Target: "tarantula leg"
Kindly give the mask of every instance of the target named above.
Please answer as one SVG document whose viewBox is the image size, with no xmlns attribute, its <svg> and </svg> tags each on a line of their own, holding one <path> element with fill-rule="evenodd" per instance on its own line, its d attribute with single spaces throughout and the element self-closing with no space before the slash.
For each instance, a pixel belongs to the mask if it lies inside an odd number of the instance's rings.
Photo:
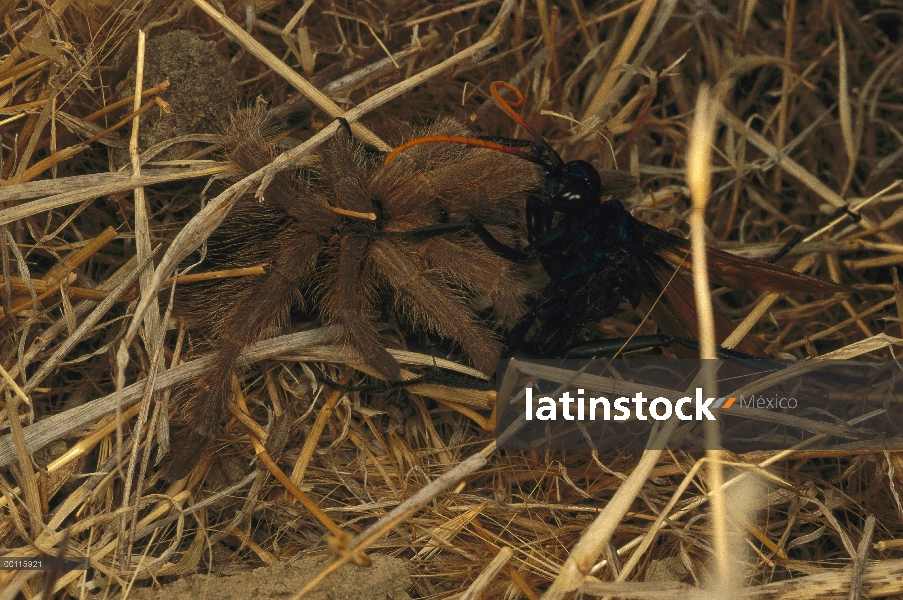
<svg viewBox="0 0 903 600">
<path fill-rule="evenodd" d="M 476 293 L 490 295 L 496 314 L 505 327 L 513 327 L 527 311 L 524 300 L 526 293 L 526 284 L 515 277 L 510 268 L 510 263 L 496 254 L 489 251 L 474 240 L 470 243 L 455 243 L 444 238 L 433 238 L 423 244 L 423 255 L 430 268 L 448 272 L 458 284 Z"/>
<path fill-rule="evenodd" d="M 363 267 L 365 258 L 367 242 L 364 238 L 347 236 L 342 241 L 338 250 L 338 258 L 332 283 L 325 299 L 325 311 L 331 322 L 340 325 L 343 330 L 344 341 L 358 351 L 368 363 L 382 374 L 392 380 L 400 379 L 400 369 L 398 363 L 386 350 L 370 318 L 370 314 L 376 295 L 376 287 L 373 281 L 366 277 Z"/>
<path fill-rule="evenodd" d="M 337 120 L 349 139 L 354 139 L 366 153 L 369 157 L 382 159 L 387 153 L 370 144 L 356 139 L 354 135 L 351 125 L 345 117 L 337 117 Z"/>
<path fill-rule="evenodd" d="M 259 170 L 272 162 L 279 153 L 273 141 L 278 135 L 280 127 L 263 109 L 247 109 L 236 112 L 233 116 L 231 125 L 226 132 L 224 146 L 227 150 L 225 155 L 235 170 L 236 177 L 241 177 Z M 263 197 L 265 204 L 280 210 L 302 222 L 310 222 L 311 215 L 303 211 L 303 204 L 298 202 L 298 194 L 304 191 L 304 185 L 291 170 L 281 170 L 274 177 Z"/>
<path fill-rule="evenodd" d="M 245 286 L 230 298 L 217 324 L 213 364 L 189 389 L 187 399 L 181 408 L 178 420 L 188 426 L 188 433 L 177 438 L 167 473 L 169 479 L 180 479 L 193 467 L 192 457 L 196 457 L 213 436 L 231 394 L 231 376 L 243 348 L 257 339 L 261 333 L 285 314 L 293 296 L 297 291 L 299 282 L 308 277 L 315 265 L 317 242 L 313 236 L 300 232 L 288 231 L 278 239 L 275 245 L 280 248 L 264 275 L 248 279 Z"/>
<path fill-rule="evenodd" d="M 390 382 L 385 382 L 375 385 L 343 385 L 323 375 L 324 380 L 328 387 L 349 391 L 372 392 L 383 392 L 419 384 L 430 384 L 453 388 L 460 388 L 481 391 L 487 391 L 495 389 L 495 385 L 493 381 L 478 378 L 458 373 L 448 373 L 437 368 L 433 368 L 424 372 L 420 375 L 410 379 Z"/>
<path fill-rule="evenodd" d="M 435 332 L 442 336 L 458 342 L 477 368 L 485 373 L 494 373 L 500 352 L 499 345 L 491 333 L 475 321 L 471 312 L 460 297 L 456 297 L 455 290 L 429 274 L 415 250 L 397 242 L 379 239 L 372 241 L 370 255 L 374 268 L 395 292 L 396 312 L 410 320 L 413 324 Z"/>
<path fill-rule="evenodd" d="M 469 220 L 464 222 L 454 223 L 443 223 L 421 227 L 398 234 L 399 236 L 416 240 L 421 240 L 449 233 L 466 230 L 470 231 L 480 238 L 483 243 L 493 252 L 512 262 L 520 262 L 528 258 L 528 255 L 499 241 L 479 221 Z"/>
<path fill-rule="evenodd" d="M 609 355 L 618 352 L 629 352 L 660 347 L 667 348 L 677 344 L 689 349 L 699 351 L 699 342 L 693 339 L 665 334 L 652 334 L 654 335 L 635 336 L 631 338 L 611 338 L 589 343 L 584 343 L 567 348 L 564 353 L 567 358 L 591 358 L 597 356 Z M 716 347 L 716 355 L 722 359 L 745 360 L 762 360 L 758 357 L 738 350 L 721 347 Z"/>
<path fill-rule="evenodd" d="M 350 125 L 349 121 L 343 117 L 337 117 L 337 120 L 342 128 L 348 136 L 350 138 L 354 138 L 353 132 Z"/>
</svg>

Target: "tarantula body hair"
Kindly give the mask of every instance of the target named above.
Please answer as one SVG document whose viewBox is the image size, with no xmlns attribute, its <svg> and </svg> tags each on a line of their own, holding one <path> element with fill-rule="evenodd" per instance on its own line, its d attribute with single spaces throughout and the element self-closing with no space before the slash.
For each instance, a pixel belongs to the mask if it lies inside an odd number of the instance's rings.
<svg viewBox="0 0 903 600">
<path fill-rule="evenodd" d="M 342 129 L 325 147 L 314 164 L 299 171 L 282 170 L 266 190 L 262 201 L 249 196 L 240 200 L 209 243 L 208 258 L 215 265 L 238 267 L 265 263 L 265 274 L 207 286 L 185 298 L 183 314 L 208 330 L 213 361 L 209 370 L 180 395 L 184 400 L 178 420 L 189 426 L 182 445 L 195 453 L 213 436 L 231 391 L 231 380 L 241 349 L 283 322 L 292 303 L 300 302 L 318 313 L 323 322 L 340 326 L 342 339 L 364 362 L 387 379 L 400 378 L 399 364 L 386 349 L 375 324 L 382 311 L 392 313 L 404 327 L 439 335 L 456 343 L 477 368 L 488 374 L 494 371 L 501 349 L 498 337 L 475 313 L 474 300 L 488 296 L 498 321 L 511 328 L 525 312 L 526 285 L 517 275 L 513 264 L 491 251 L 477 235 L 454 224 L 480 222 L 497 240 L 516 246 L 514 233 L 527 192 L 541 185 L 541 170 L 520 158 L 478 148 L 437 144 L 413 148 L 388 165 Z M 261 108 L 236 112 L 224 136 L 224 154 L 238 179 L 271 163 L 277 153 L 273 139 L 279 132 Z M 469 135 L 466 127 L 450 118 L 414 132 L 411 139 L 428 135 Z M 170 474 L 192 463 L 183 456 L 174 458 Z M 419 236 L 418 230 L 448 224 L 447 231 Z M 361 218 L 371 212 L 375 219 Z"/>
</svg>

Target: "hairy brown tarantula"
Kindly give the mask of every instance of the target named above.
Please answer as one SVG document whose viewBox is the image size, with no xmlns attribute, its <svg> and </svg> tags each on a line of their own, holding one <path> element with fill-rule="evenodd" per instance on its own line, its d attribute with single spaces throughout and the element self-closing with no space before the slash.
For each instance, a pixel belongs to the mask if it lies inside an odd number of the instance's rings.
<svg viewBox="0 0 903 600">
<path fill-rule="evenodd" d="M 189 435 L 180 436 L 170 473 L 191 467 L 190 457 L 212 437 L 231 392 L 231 376 L 241 349 L 285 318 L 293 301 L 317 309 L 323 321 L 340 326 L 344 342 L 358 353 L 363 361 L 387 378 L 399 379 L 399 365 L 388 352 L 374 324 L 384 307 L 406 326 L 430 332 L 456 342 L 477 368 L 486 373 L 493 373 L 501 346 L 492 331 L 475 316 L 472 301 L 478 296 L 489 296 L 499 321 L 510 328 L 525 313 L 524 286 L 514 275 L 510 263 L 488 248 L 479 236 L 455 223 L 485 225 L 494 238 L 511 242 L 510 225 L 518 220 L 517 200 L 539 185 L 539 171 L 529 162 L 491 150 L 447 144 L 423 145 L 404 153 L 386 166 L 381 156 L 353 139 L 342 129 L 320 155 L 318 163 L 301 174 L 281 171 L 266 191 L 262 203 L 251 197 L 240 199 L 210 245 L 210 263 L 235 267 L 265 263 L 266 274 L 217 284 L 187 299 L 187 314 L 212 330 L 211 346 L 216 358 L 208 372 L 181 394 L 186 400 L 178 420 L 188 425 Z M 244 110 L 235 115 L 225 137 L 225 156 L 234 166 L 236 176 L 243 176 L 267 165 L 277 155 L 273 141 L 276 129 L 262 110 Z M 413 135 L 468 135 L 465 126 L 447 118 Z M 373 212 L 375 221 L 362 217 Z"/>
</svg>

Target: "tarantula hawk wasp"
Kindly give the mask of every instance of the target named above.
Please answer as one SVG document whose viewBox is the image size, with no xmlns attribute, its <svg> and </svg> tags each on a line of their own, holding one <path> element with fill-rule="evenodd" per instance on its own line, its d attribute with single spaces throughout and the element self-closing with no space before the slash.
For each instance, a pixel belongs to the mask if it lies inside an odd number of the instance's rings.
<svg viewBox="0 0 903 600">
<path fill-rule="evenodd" d="M 385 159 L 387 164 L 400 153 L 420 144 L 451 143 L 482 147 L 517 156 L 543 167 L 545 174 L 542 188 L 528 198 L 525 210 L 529 245 L 523 253 L 506 246 L 504 257 L 537 258 L 551 280 L 513 334 L 511 345 L 518 345 L 538 318 L 539 326 L 533 336 L 533 351 L 540 356 L 582 356 L 611 351 L 612 343 L 583 344 L 583 327 L 613 315 L 624 298 L 635 308 L 644 296 L 655 302 L 653 310 L 660 328 L 674 334 L 635 338 L 632 348 L 678 343 L 693 347 L 696 342 L 685 339 L 686 333 L 698 331 L 692 284 L 675 271 L 691 268 L 690 241 L 636 219 L 617 198 L 600 202 L 602 195 L 618 196 L 636 187 L 638 179 L 621 171 L 597 171 L 591 164 L 580 160 L 565 162 L 549 143 L 513 109 L 523 104 L 523 96 L 517 88 L 505 82 L 491 83 L 491 94 L 500 108 L 535 139 L 528 150 L 494 140 L 448 136 L 423 137 L 400 146 Z M 712 282 L 738 290 L 757 291 L 795 291 L 811 293 L 848 292 L 847 288 L 768 263 L 737 256 L 710 248 L 707 255 Z M 725 356 L 749 355 L 762 356 L 764 351 L 752 340 L 747 338 L 738 346 L 739 354 L 725 350 Z M 716 314 L 716 334 L 720 343 L 733 329 L 727 318 Z M 515 100 L 505 100 L 499 93 L 500 86 L 515 95 Z"/>
</svg>

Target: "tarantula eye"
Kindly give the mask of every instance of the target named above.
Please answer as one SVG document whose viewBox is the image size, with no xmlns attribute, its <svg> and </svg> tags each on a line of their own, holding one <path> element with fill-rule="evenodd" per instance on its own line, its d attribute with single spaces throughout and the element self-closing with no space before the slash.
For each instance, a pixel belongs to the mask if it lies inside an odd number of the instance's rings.
<svg viewBox="0 0 903 600">
<path fill-rule="evenodd" d="M 436 222 L 441 224 L 446 223 L 449 221 L 450 216 L 448 211 L 444 204 L 438 199 L 435 202 L 436 206 L 435 207 L 434 214 Z"/>
</svg>

